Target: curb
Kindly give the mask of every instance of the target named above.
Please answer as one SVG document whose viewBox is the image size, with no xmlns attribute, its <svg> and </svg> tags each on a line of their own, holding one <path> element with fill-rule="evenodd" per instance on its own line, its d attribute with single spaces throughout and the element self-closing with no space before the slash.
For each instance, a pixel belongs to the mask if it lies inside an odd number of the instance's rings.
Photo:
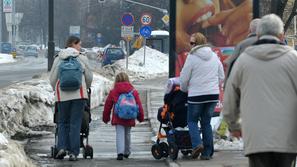
<svg viewBox="0 0 297 167">
<path fill-rule="evenodd" d="M 170 167 L 180 167 L 181 165 L 176 162 L 171 160 L 168 158 L 165 160 L 166 165 Z"/>
</svg>

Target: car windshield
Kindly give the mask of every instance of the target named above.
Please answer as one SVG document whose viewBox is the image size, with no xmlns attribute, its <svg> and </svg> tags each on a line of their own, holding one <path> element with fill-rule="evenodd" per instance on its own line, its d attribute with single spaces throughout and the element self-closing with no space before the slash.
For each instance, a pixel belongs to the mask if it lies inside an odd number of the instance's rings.
<svg viewBox="0 0 297 167">
<path fill-rule="evenodd" d="M 107 52 L 107 54 L 116 54 L 117 55 L 122 54 L 122 53 L 121 49 L 108 49 Z"/>
<path fill-rule="evenodd" d="M 29 47 L 28 46 L 27 51 L 33 52 L 37 52 L 37 48 L 33 47 Z"/>
</svg>

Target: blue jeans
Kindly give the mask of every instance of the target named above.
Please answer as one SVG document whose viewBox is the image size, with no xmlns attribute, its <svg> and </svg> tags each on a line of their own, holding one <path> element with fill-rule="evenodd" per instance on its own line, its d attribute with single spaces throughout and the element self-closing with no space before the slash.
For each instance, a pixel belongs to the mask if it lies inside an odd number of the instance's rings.
<svg viewBox="0 0 297 167">
<path fill-rule="evenodd" d="M 82 118 L 85 105 L 85 100 L 80 99 L 78 100 L 72 100 L 58 103 L 58 146 L 57 144 L 58 150 L 62 149 L 67 150 L 71 153 L 75 155 L 79 155 L 80 145 L 80 134 Z"/>
<path fill-rule="evenodd" d="M 217 103 L 216 102 L 212 102 L 210 103 L 192 104 L 188 104 L 188 117 L 187 117 L 190 136 L 191 136 L 191 140 L 193 149 L 197 147 L 198 145 L 203 144 L 204 148 L 204 151 L 202 152 L 202 156 L 212 156 L 213 152 L 213 139 L 212 128 L 210 123 L 215 107 Z M 202 141 L 200 135 L 200 130 L 198 127 L 198 121 L 200 121 L 201 128 L 202 134 Z"/>
</svg>

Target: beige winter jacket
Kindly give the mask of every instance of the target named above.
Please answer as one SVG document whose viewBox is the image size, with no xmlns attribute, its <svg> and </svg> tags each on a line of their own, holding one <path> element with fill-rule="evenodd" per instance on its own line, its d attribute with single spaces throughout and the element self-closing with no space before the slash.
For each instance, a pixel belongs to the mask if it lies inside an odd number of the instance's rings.
<svg viewBox="0 0 297 167">
<path fill-rule="evenodd" d="M 266 152 L 297 153 L 297 52 L 291 47 L 278 44 L 262 44 L 249 47 L 243 52 L 235 63 L 227 83 L 224 96 L 224 105 L 223 112 L 224 118 L 230 126 L 231 130 L 240 129 L 240 125 L 242 130 L 244 143 L 245 154 L 247 155 L 255 153 Z M 259 39 L 278 39 L 272 36 L 264 36 Z M 241 125 L 238 121 L 240 116 L 242 120 Z"/>
<path fill-rule="evenodd" d="M 65 101 L 79 99 L 86 99 L 88 98 L 87 89 L 91 87 L 91 84 L 93 79 L 93 75 L 91 70 L 88 64 L 88 60 L 87 57 L 79 53 L 76 49 L 72 48 L 69 47 L 69 48 L 61 50 L 59 53 L 58 57 L 55 58 L 50 74 L 49 80 L 52 87 L 55 91 L 56 102 L 57 101 Z M 58 72 L 60 61 L 69 57 L 70 56 L 78 57 L 79 62 L 81 63 L 84 75 L 82 77 L 82 85 L 80 89 L 73 91 L 62 91 L 59 86 Z"/>
</svg>

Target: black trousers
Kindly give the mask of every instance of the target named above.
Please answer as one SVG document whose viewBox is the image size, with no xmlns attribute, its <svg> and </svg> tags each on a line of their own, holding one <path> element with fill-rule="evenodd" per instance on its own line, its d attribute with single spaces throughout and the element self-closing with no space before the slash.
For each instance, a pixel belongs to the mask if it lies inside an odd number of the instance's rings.
<svg viewBox="0 0 297 167">
<path fill-rule="evenodd" d="M 286 153 L 282 153 L 268 152 L 266 153 L 260 153 L 252 154 L 248 156 L 249 160 L 249 167 L 295 167 L 296 159 L 296 154 Z"/>
</svg>

